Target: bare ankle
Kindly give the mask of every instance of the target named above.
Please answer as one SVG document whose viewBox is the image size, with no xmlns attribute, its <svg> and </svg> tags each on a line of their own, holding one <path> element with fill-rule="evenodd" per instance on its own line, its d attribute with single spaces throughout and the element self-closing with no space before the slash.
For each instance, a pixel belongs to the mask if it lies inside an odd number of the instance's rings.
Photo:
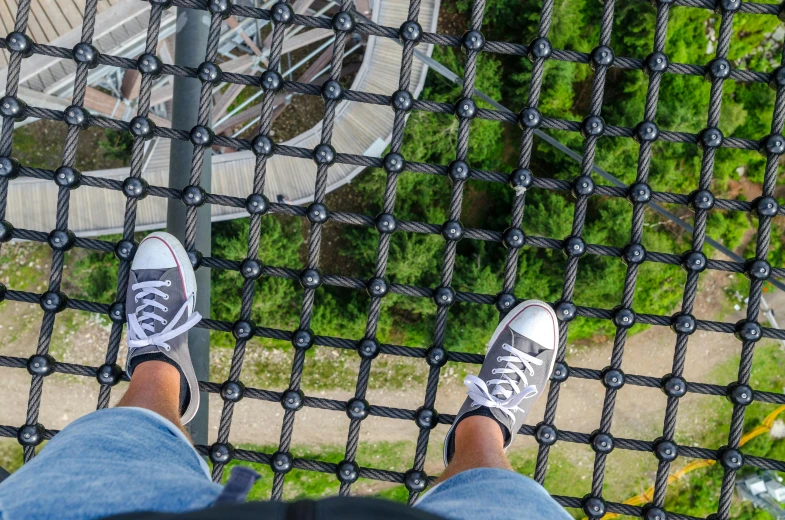
<svg viewBox="0 0 785 520">
<path fill-rule="evenodd" d="M 128 390 L 117 405 L 119 407 L 137 407 L 150 410 L 167 419 L 182 429 L 179 410 L 180 374 L 176 368 L 166 363 L 158 361 L 148 361 L 138 365 L 135 369 Z"/>
<path fill-rule="evenodd" d="M 152 377 L 164 384 L 176 381 L 179 385 L 179 373 L 173 365 L 161 361 L 151 360 L 139 364 L 133 371 L 132 385 L 135 379 L 143 379 Z"/>
<path fill-rule="evenodd" d="M 486 446 L 491 449 L 503 451 L 504 443 L 504 436 L 498 422 L 488 417 L 478 415 L 464 418 L 458 425 L 455 432 L 455 440 L 456 454 L 464 448 L 475 448 L 479 445 L 485 448 Z"/>
<path fill-rule="evenodd" d="M 487 468 L 512 469 L 504 452 L 504 436 L 501 429 L 496 421 L 484 416 L 470 416 L 462 420 L 455 429 L 455 451 L 450 463 L 438 480 L 440 482 L 468 469 Z"/>
</svg>

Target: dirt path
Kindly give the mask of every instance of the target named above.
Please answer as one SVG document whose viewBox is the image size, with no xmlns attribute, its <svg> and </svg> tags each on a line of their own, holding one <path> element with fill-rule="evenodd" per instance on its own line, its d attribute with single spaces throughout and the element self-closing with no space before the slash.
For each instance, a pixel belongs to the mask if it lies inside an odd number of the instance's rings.
<svg viewBox="0 0 785 520">
<path fill-rule="evenodd" d="M 46 380 L 41 409 L 41 422 L 50 428 L 61 428 L 76 418 L 93 410 L 97 397 L 97 385 L 88 380 L 56 374 Z M 660 433 L 666 399 L 659 390 L 628 385 L 617 396 L 613 430 L 614 435 L 653 438 Z M 591 433 L 598 426 L 604 392 L 599 382 L 572 378 L 562 386 L 556 422 L 559 429 Z M 675 335 L 666 327 L 653 327 L 628 339 L 622 365 L 626 372 L 660 377 L 671 369 Z M 282 410 L 279 404 L 246 399 L 235 409 L 231 437 L 232 443 L 276 444 L 279 440 Z M 717 365 L 740 352 L 740 342 L 728 334 L 698 332 L 690 339 L 685 376 L 686 380 L 725 384 L 729 381 L 710 381 L 710 374 Z M 304 407 L 297 415 L 293 444 L 344 444 L 348 431 L 348 421 L 344 414 Z M 0 325 L 3 339 L 14 338 L 0 345 L 0 354 L 28 356 L 37 340 L 40 313 L 23 304 L 12 304 L 20 306 L 0 314 Z M 30 379 L 24 370 L 0 368 L 0 386 L 5 397 L 0 412 L 0 424 L 23 425 Z M 70 344 L 69 359 L 79 358 L 79 362 L 101 364 L 107 331 L 97 322 L 89 322 L 80 326 L 78 333 L 63 331 L 56 338 L 58 343 Z M 360 439 L 370 441 L 415 441 L 417 434 L 417 427 L 409 421 L 371 417 L 363 423 Z M 713 273 L 708 276 L 697 305 L 696 316 L 714 320 L 724 298 L 722 294 L 723 274 Z M 424 386 L 394 391 L 370 390 L 367 398 L 372 404 L 416 408 L 423 402 Z M 567 361 L 571 366 L 601 369 L 608 364 L 612 343 L 579 348 L 568 346 Z M 452 413 L 460 407 L 465 395 L 463 386 L 454 379 L 440 386 L 436 406 L 437 410 Z M 679 416 L 679 430 L 699 432 L 702 428 L 700 417 L 682 412 Z M 210 403 L 211 440 L 215 438 L 221 407 L 221 401 L 214 396 Z M 766 295 L 773 309 L 785 309 L 785 292 Z M 351 396 L 350 391 L 322 391 L 309 394 L 345 400 Z M 545 399 L 540 399 L 528 421 L 535 424 L 543 414 Z M 709 397 L 691 395 L 684 399 L 682 410 L 686 409 Z M 433 443 L 440 443 L 448 428 L 440 425 L 433 432 Z M 113 402 L 118 399 L 123 390 L 122 385 L 113 393 Z M 741 312 L 724 318 L 733 321 L 741 318 Z M 9 327 L 20 327 L 20 323 L 28 323 L 10 335 Z M 516 444 L 520 449 L 531 445 L 529 440 Z M 8 323 L 11 315 L 16 325 Z"/>
<path fill-rule="evenodd" d="M 358 458 L 359 464 L 401 472 L 411 468 L 418 431 L 414 422 L 370 417 L 362 425 L 360 438 L 372 459 Z M 371 389 L 366 397 L 372 404 L 415 409 L 423 403 L 426 367 L 422 360 L 381 356 L 374 363 L 370 382 L 387 389 Z M 94 366 L 103 364 L 109 329 L 97 317 L 71 311 L 59 313 L 50 349 L 55 359 Z M 92 379 L 55 374 L 45 381 L 39 421 L 49 428 L 59 429 L 95 409 L 99 388 Z M 627 385 L 617 396 L 612 432 L 615 436 L 652 440 L 661 434 L 666 399 L 659 390 Z M 345 400 L 352 396 L 358 361 L 355 352 L 317 347 L 307 358 L 303 384 L 307 395 Z M 599 426 L 604 390 L 599 382 L 572 378 L 562 386 L 555 424 L 561 430 L 589 433 Z M 670 372 L 676 336 L 667 327 L 654 327 L 627 339 L 622 368 L 628 373 L 658 377 Z M 273 447 L 278 444 L 283 413 L 279 404 L 245 399 L 235 408 L 230 441 L 236 445 L 245 443 Z M 740 343 L 732 335 L 700 332 L 690 337 L 685 376 L 686 380 L 727 385 L 734 377 L 714 381 L 717 367 L 740 353 Z M 0 301 L 0 354 L 27 358 L 35 351 L 43 313 L 34 305 Z M 622 501 L 649 487 L 656 473 L 656 459 L 647 453 L 620 450 L 612 454 L 605 478 L 607 500 Z M 344 448 L 350 423 L 343 413 L 306 408 L 297 413 L 291 450 L 296 454 L 306 447 Z M 568 491 L 578 497 L 590 491 L 593 453 L 588 446 L 560 442 L 552 449 L 546 486 L 554 493 L 566 493 L 565 482 L 579 483 Z M 247 350 L 242 378 L 249 386 L 279 390 L 287 388 L 292 353 L 289 347 L 268 348 L 258 345 Z M 681 401 L 677 426 L 677 442 L 686 445 L 706 445 L 705 432 L 717 422 L 708 408 L 721 399 L 717 397 L 690 394 Z M 21 369 L 0 368 L 0 425 L 24 424 L 31 376 Z M 729 277 L 724 273 L 703 274 L 695 313 L 698 318 L 734 322 L 742 317 L 742 312 L 726 313 L 731 305 L 723 292 Z M 442 413 L 454 413 L 466 398 L 459 366 L 450 363 L 442 372 L 436 406 Z M 613 338 L 589 345 L 568 344 L 567 361 L 572 367 L 601 369 L 609 363 Z M 36 257 L 35 250 L 20 248 L 17 261 L 0 266 L 0 276 L 17 278 L 9 286 L 19 287 L 19 281 L 38 279 L 31 272 L 48 272 L 47 260 Z M 442 472 L 441 446 L 448 427 L 441 425 L 432 431 L 424 469 L 430 476 Z M 231 349 L 214 348 L 211 360 L 212 381 L 224 380 L 229 369 Z M 530 437 L 521 437 L 511 446 L 516 464 L 532 464 L 537 443 Z M 215 394 L 210 398 L 209 443 L 216 439 L 222 404 Z M 771 307 L 780 314 L 785 313 L 785 293 L 778 291 L 765 295 Z M 361 480 L 354 491 L 363 494 L 376 493 L 390 484 Z M 386 452 L 388 467 L 378 459 L 382 449 L 370 445 L 379 441 L 396 442 L 394 456 Z M 539 400 L 527 422 L 534 425 L 542 418 L 546 400 Z M 114 405 L 126 388 L 122 383 L 111 393 Z M 46 289 L 42 285 L 21 287 L 38 293 Z M 8 446 L 18 447 L 12 439 L 4 439 L 0 451 Z M 117 363 L 124 365 L 124 345 Z"/>
<path fill-rule="evenodd" d="M 617 394 L 613 432 L 620 436 L 655 436 L 661 428 L 666 400 L 660 390 L 629 385 Z M 562 385 L 556 422 L 560 429 L 591 433 L 598 426 L 605 389 L 596 381 L 572 378 Z M 666 327 L 653 327 L 627 340 L 622 368 L 628 373 L 659 377 L 671 371 L 675 340 L 675 334 Z M 690 338 L 685 377 L 689 381 L 724 384 L 730 381 L 714 381 L 709 378 L 715 367 L 740 352 L 740 342 L 732 335 L 700 331 Z M 279 432 L 280 408 L 276 403 L 239 407 L 235 413 L 232 437 L 242 442 L 277 442 Z M 342 414 L 314 409 L 305 409 L 299 412 L 295 430 L 296 440 L 306 443 L 321 443 L 343 441 L 349 422 Z M 362 426 L 363 437 L 376 440 L 412 440 L 416 432 L 415 426 L 401 420 L 370 418 Z M 609 363 L 612 344 L 609 340 L 607 344 L 577 349 L 568 346 L 567 361 L 571 366 L 601 369 Z M 418 407 L 423 402 L 424 388 L 393 392 L 371 391 L 368 396 L 369 402 L 380 405 Z M 464 387 L 459 383 L 440 385 L 436 406 L 437 410 L 452 413 L 459 408 L 465 396 Z M 695 314 L 701 318 L 714 319 L 722 297 L 720 284 L 715 281 L 715 287 L 701 292 Z M 785 292 L 767 296 L 767 300 L 774 309 L 785 309 Z M 543 416 L 545 403 L 542 398 L 532 411 L 530 423 Z M 679 428 L 696 428 L 695 418 L 682 413 Z M 691 395 L 683 400 L 685 406 L 709 397 Z M 329 397 L 341 399 L 351 397 L 351 392 L 329 392 Z M 441 438 L 448 428 L 439 426 L 434 431 L 435 437 Z M 732 322 L 742 318 L 740 310 L 724 320 Z M 216 417 L 220 412 L 220 403 L 215 402 L 211 409 Z M 275 419 L 259 416 L 266 412 L 273 412 Z"/>
</svg>

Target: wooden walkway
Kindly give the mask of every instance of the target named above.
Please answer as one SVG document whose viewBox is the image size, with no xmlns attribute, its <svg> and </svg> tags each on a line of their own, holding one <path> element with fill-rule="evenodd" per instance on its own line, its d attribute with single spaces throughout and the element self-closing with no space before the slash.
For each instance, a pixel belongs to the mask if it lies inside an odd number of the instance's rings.
<svg viewBox="0 0 785 520">
<path fill-rule="evenodd" d="M 340 152 L 380 157 L 389 143 L 394 113 L 390 107 L 344 101 L 336 112 L 333 145 Z M 91 236 L 118 232 L 122 227 L 124 198 L 120 192 L 82 186 L 71 194 L 69 227 L 80 236 Z M 57 188 L 53 182 L 34 179 L 18 179 L 10 183 L 7 219 L 17 227 L 49 232 L 54 226 L 54 212 Z M 397 89 L 402 47 L 394 40 L 370 36 L 362 65 L 351 88 L 360 91 L 389 95 Z M 265 193 L 272 202 L 281 194 L 294 205 L 306 203 L 313 198 L 316 169 L 314 161 L 275 155 L 268 163 L 268 180 Z M 251 151 L 213 155 L 212 193 L 243 197 L 251 193 L 255 159 Z M 373 0 L 373 21 L 385 26 L 398 27 L 406 20 L 409 0 Z M 163 228 L 166 221 L 166 200 L 149 196 L 138 204 L 137 230 Z M 152 185 L 168 186 L 169 141 L 160 139 L 142 176 Z M 328 172 L 328 190 L 333 190 L 351 181 L 364 168 L 335 163 Z M 425 31 L 435 32 L 440 0 L 423 0 L 419 20 Z M 312 149 L 318 144 L 321 131 L 321 123 L 284 144 Z M 412 73 L 412 90 L 419 96 L 425 81 L 427 67 L 415 58 Z M 213 221 L 245 217 L 247 213 L 236 208 L 212 206 Z M 122 180 L 129 175 L 128 168 L 84 173 Z M 432 46 L 421 45 L 420 50 L 431 54 Z"/>
<path fill-rule="evenodd" d="M 36 43 L 47 44 L 52 42 L 76 28 L 81 26 L 84 13 L 84 3 L 76 0 L 31 0 L 31 9 L 27 33 Z M 0 0 L 0 26 L 5 34 L 12 32 L 17 11 L 18 2 L 14 0 Z M 99 14 L 111 6 L 116 4 L 122 0 L 98 0 L 98 10 Z M 8 54 L 4 49 L 0 57 L 0 67 L 6 67 L 8 62 Z"/>
<path fill-rule="evenodd" d="M 123 48 L 133 41 L 144 39 L 149 18 L 149 3 L 137 0 L 99 0 L 95 27 L 94 44 L 99 52 L 123 55 Z M 37 43 L 45 43 L 70 49 L 80 40 L 84 1 L 72 0 L 31 0 L 32 6 L 28 34 Z M 42 92 L 52 92 L 63 85 L 71 87 L 76 66 L 74 62 L 42 55 L 35 55 L 23 61 L 20 84 L 27 89 Z M 16 9 L 16 0 L 0 0 L 0 21 L 8 32 L 12 31 Z M 0 56 L 1 77 L 0 86 L 5 87 L 8 52 L 2 49 Z M 175 10 L 167 10 L 162 18 L 164 24 L 173 22 Z M 8 9 L 7 5 L 14 5 L 13 9 Z"/>
</svg>

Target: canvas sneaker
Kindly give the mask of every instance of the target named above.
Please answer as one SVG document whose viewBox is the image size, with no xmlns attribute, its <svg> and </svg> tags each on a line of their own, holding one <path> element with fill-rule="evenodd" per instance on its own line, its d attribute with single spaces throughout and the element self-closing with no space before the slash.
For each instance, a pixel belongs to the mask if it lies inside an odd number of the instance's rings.
<svg viewBox="0 0 785 520">
<path fill-rule="evenodd" d="M 505 435 L 505 450 L 509 445 L 537 399 L 544 391 L 555 363 L 559 334 L 557 318 L 551 306 L 541 301 L 529 300 L 519 304 L 504 317 L 495 330 L 488 344 L 485 359 L 478 376 L 468 375 L 463 382 L 468 387 L 468 395 L 445 439 L 444 448 L 444 463 L 448 464 L 454 452 L 454 431 L 461 419 L 469 415 L 484 415 L 493 417 L 500 424 Z"/>
<path fill-rule="evenodd" d="M 186 424 L 193 419 L 199 406 L 199 389 L 188 346 L 187 332 L 201 320 L 201 315 L 194 310 L 197 289 L 195 275 L 186 251 L 179 241 L 172 235 L 164 232 L 156 232 L 147 236 L 140 244 L 132 262 L 126 302 L 128 325 L 128 353 L 126 370 L 130 377 L 138 363 L 151 360 L 163 361 L 177 368 L 181 376 L 180 410 L 182 423 Z"/>
</svg>

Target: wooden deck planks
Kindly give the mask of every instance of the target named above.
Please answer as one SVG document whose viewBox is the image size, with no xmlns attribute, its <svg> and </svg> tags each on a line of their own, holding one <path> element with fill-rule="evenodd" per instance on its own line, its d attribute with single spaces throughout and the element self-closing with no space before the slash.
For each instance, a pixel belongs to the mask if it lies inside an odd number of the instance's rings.
<svg viewBox="0 0 785 520">
<path fill-rule="evenodd" d="M 57 0 L 38 0 L 33 4 L 38 4 L 48 16 L 55 29 L 58 37 L 59 36 L 66 33 L 73 28 L 68 22 L 64 15 L 62 7 L 59 4 Z"/>
<path fill-rule="evenodd" d="M 84 0 L 32 0 L 27 34 L 37 43 L 48 43 L 76 28 L 80 27 L 83 21 L 84 7 Z M 12 31 L 14 26 L 17 7 L 17 2 L 13 0 L 1 0 L 0 5 L 0 20 L 4 34 Z M 99 0 L 97 8 L 98 14 L 121 0 Z M 7 59 L 3 59 L 3 65 L 7 64 Z"/>
<path fill-rule="evenodd" d="M 76 0 L 56 0 L 65 18 L 72 29 L 81 25 L 83 14 L 83 9 Z"/>
<path fill-rule="evenodd" d="M 31 20 L 31 28 L 37 28 L 40 33 L 43 34 L 43 39 L 39 43 L 47 43 L 59 36 L 52 22 L 39 1 L 33 1 L 31 4 L 31 13 L 33 17 Z"/>
<path fill-rule="evenodd" d="M 16 3 L 10 0 L 0 0 L 0 18 L 2 18 L 4 26 L 7 27 L 8 31 L 10 32 L 14 30 L 16 10 Z"/>
</svg>

